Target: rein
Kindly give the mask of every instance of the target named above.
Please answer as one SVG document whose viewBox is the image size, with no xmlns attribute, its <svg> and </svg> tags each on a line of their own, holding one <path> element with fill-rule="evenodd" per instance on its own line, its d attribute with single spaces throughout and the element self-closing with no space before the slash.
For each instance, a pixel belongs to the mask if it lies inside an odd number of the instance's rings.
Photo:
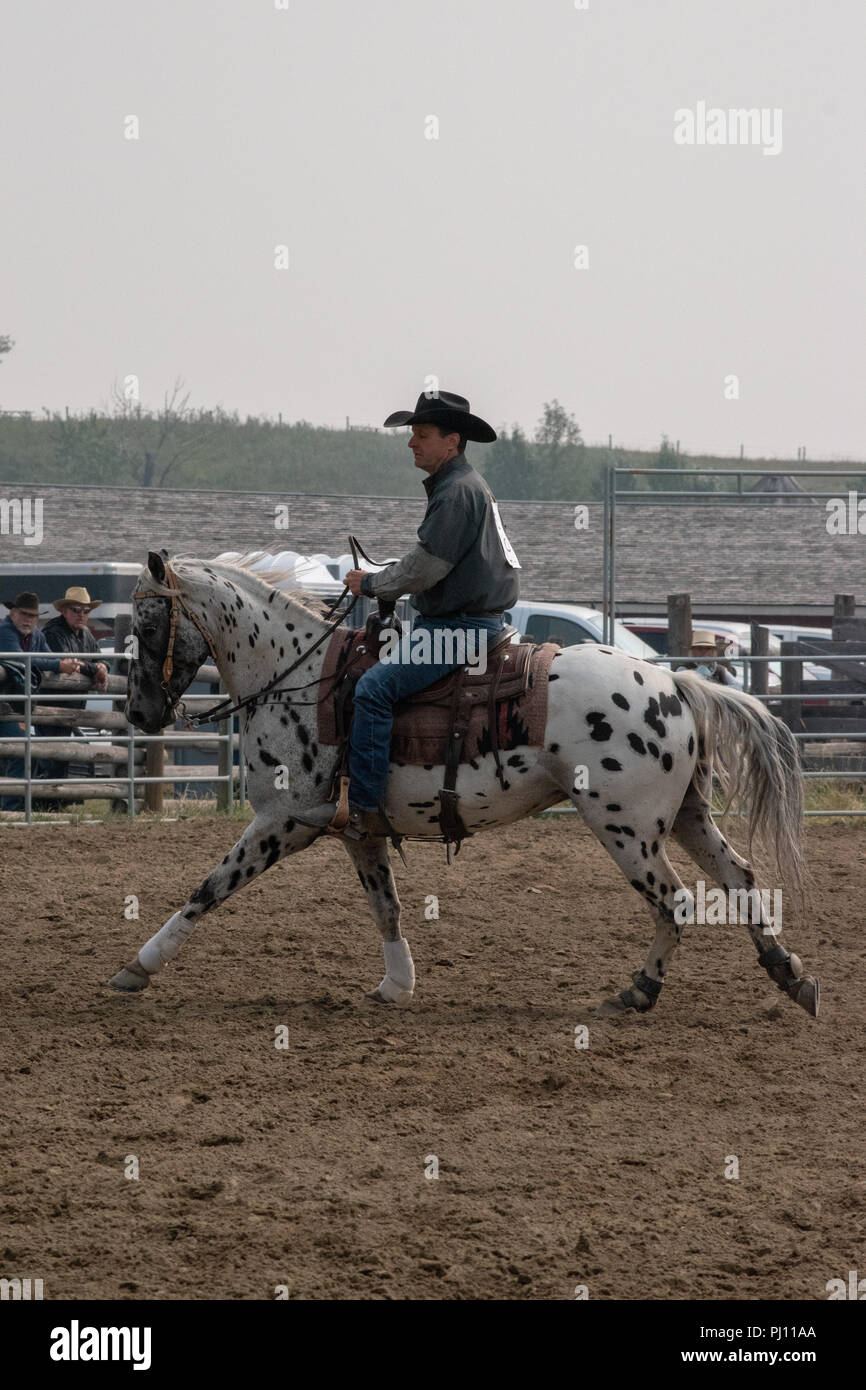
<svg viewBox="0 0 866 1390">
<path fill-rule="evenodd" d="M 222 722 L 249 705 L 256 703 L 302 664 L 342 623 L 358 602 L 357 594 L 339 619 L 327 623 L 323 634 L 285 670 L 261 690 L 226 709 L 232 697 L 227 696 L 211 709 L 186 719 L 186 728 L 193 729 L 206 722 Z M 171 602 L 170 633 L 162 670 L 162 687 L 166 692 L 174 667 L 173 655 L 180 607 L 196 627 L 205 641 L 215 666 L 217 661 L 213 639 L 204 624 L 191 610 L 181 594 L 177 578 L 167 563 L 165 568 L 170 595 L 138 590 L 134 591 L 132 598 L 165 598 Z M 350 535 L 349 540 L 356 569 L 359 554 L 371 564 L 377 564 L 364 551 L 356 537 Z M 347 585 L 327 611 L 327 619 L 331 618 L 350 590 Z M 280 693 L 290 693 L 321 684 L 321 677 L 296 687 L 290 687 Z M 355 654 L 356 658 L 361 655 L 360 649 Z M 389 565 L 395 561 L 380 562 Z M 340 677 L 345 674 L 345 669 L 339 673 Z"/>
</svg>

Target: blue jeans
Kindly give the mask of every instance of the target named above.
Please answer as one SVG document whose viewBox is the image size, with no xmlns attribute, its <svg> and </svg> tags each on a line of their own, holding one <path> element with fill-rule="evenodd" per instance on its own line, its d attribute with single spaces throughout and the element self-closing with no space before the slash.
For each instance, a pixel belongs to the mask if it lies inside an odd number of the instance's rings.
<svg viewBox="0 0 866 1390">
<path fill-rule="evenodd" d="M 355 688 L 354 713 L 350 737 L 350 799 L 354 807 L 367 810 L 375 809 L 383 802 L 389 769 L 394 704 L 427 687 L 458 666 L 466 664 L 466 657 L 484 651 L 483 643 L 499 635 L 503 627 L 502 618 L 480 618 L 458 613 L 454 618 L 417 619 L 412 630 L 412 637 L 425 631 L 430 634 L 429 659 L 411 661 L 412 653 L 426 655 L 418 648 L 419 638 L 410 647 L 408 633 L 391 659 L 381 660 L 361 676 Z M 476 637 L 466 637 L 464 652 L 460 652 L 459 643 L 454 640 L 450 651 L 446 633 L 476 633 Z M 449 659 L 457 655 L 463 659 Z"/>
</svg>

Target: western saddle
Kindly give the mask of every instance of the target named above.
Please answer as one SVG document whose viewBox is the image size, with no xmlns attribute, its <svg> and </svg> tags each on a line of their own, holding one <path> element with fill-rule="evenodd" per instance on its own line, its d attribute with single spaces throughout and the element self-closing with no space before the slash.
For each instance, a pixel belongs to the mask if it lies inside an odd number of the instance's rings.
<svg viewBox="0 0 866 1390">
<path fill-rule="evenodd" d="M 505 777 L 500 751 L 515 745 L 508 740 L 505 715 L 510 701 L 518 702 L 527 692 L 532 682 L 533 653 L 541 650 L 532 643 L 514 642 L 516 628 L 508 626 L 487 651 L 486 670 L 463 665 L 395 705 L 391 757 L 400 765 L 444 765 L 443 787 L 438 791 L 440 831 L 450 859 L 452 843 L 456 853 L 469 833 L 459 813 L 456 785 L 459 763 L 466 761 L 467 737 L 472 729 L 474 747 L 494 754 L 497 778 L 504 787 Z M 379 660 L 379 648 L 386 628 L 402 631 L 393 613 L 394 604 L 379 603 L 380 612 L 371 614 L 363 631 L 337 629 L 326 652 L 319 706 L 319 734 L 321 743 L 336 743 L 340 746 L 333 786 L 344 791 L 348 771 L 348 741 L 352 718 L 354 688 L 361 675 Z"/>
</svg>

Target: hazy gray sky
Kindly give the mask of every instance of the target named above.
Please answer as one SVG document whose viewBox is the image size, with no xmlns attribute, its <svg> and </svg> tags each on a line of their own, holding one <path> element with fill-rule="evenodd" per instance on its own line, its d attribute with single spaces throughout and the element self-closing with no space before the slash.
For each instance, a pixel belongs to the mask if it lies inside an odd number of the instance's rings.
<svg viewBox="0 0 866 1390">
<path fill-rule="evenodd" d="M 76 5 L 33 0 L 4 10 L 0 330 L 17 341 L 0 371 L 0 404 L 5 410 L 105 406 L 113 383 L 134 374 L 149 405 L 182 375 L 196 404 L 317 421 L 380 423 L 391 410 L 411 405 L 430 372 L 495 425 L 517 421 L 532 430 L 545 400 L 557 396 L 578 418 L 586 439 L 653 447 L 664 430 L 690 450 L 823 454 L 863 457 L 866 420 L 864 381 L 864 178 L 866 9 L 862 0 L 590 0 L 584 11 L 571 0 L 329 0 L 147 0 L 84 0 Z M 708 107 L 780 110 L 772 154 L 760 143 L 676 144 L 674 112 Z M 575 269 L 575 246 L 588 247 L 589 268 Z M 288 246 L 289 269 L 274 268 L 277 246 Z M 725 399 L 727 376 L 739 378 L 739 399 Z M 124 138 L 128 116 L 138 120 L 139 139 Z"/>
</svg>

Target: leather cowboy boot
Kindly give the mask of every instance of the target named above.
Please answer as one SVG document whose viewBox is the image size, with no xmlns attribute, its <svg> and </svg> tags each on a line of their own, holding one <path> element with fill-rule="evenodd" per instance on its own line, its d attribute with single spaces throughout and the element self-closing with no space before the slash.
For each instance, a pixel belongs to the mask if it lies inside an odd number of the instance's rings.
<svg viewBox="0 0 866 1390">
<path fill-rule="evenodd" d="M 323 829 L 335 834 L 346 834 L 349 838 L 382 837 L 395 837 L 395 833 L 383 811 L 379 809 L 369 809 L 356 807 L 348 800 L 348 779 L 341 777 L 340 796 L 338 800 L 333 800 L 300 813 L 293 813 L 293 819 L 301 824 Z"/>
</svg>

